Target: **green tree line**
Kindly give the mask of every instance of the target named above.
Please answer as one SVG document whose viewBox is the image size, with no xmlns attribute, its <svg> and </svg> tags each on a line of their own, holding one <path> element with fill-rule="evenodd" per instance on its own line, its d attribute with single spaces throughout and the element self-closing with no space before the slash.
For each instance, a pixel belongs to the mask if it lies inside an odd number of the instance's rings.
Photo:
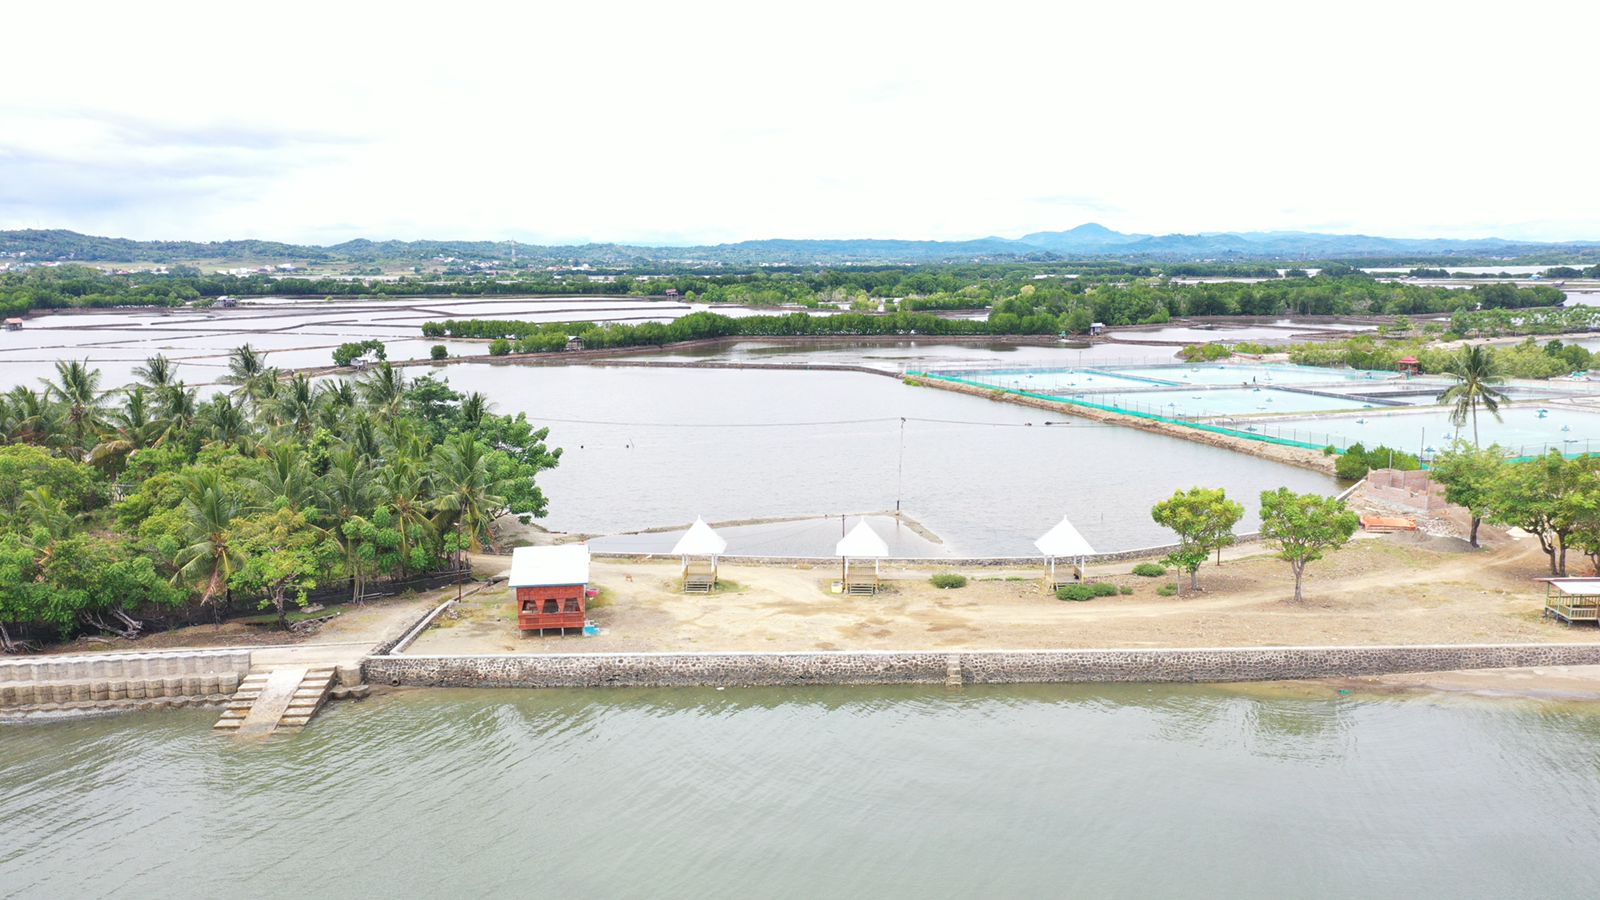
<svg viewBox="0 0 1600 900">
<path fill-rule="evenodd" d="M 106 630 L 132 635 L 145 615 L 160 617 L 188 607 L 258 605 L 283 615 L 314 588 L 346 585 L 357 600 L 370 580 L 433 572 L 494 541 L 494 523 L 504 516 L 537 517 L 548 508 L 536 476 L 559 463 L 560 450 L 546 447 L 547 432 L 519 416 L 496 415 L 482 394 L 462 395 L 434 376 L 411 380 L 385 362 L 356 379 L 286 378 L 248 344 L 231 354 L 225 391 L 203 399 L 163 356 L 153 357 L 137 370 L 137 382 L 123 389 L 101 390 L 101 374 L 80 361 L 60 361 L 41 391 L 19 385 L 0 397 L 0 646 L 10 652 L 22 642 Z"/>
</svg>

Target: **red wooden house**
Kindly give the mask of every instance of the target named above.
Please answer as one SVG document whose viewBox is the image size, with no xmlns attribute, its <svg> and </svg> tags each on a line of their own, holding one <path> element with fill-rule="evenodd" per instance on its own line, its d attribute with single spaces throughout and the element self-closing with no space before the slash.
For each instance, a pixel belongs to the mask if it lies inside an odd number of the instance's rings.
<svg viewBox="0 0 1600 900">
<path fill-rule="evenodd" d="M 590 562 L 588 547 L 582 543 L 552 546 L 522 547 L 514 549 L 509 584 L 514 592 L 520 630 L 582 629 L 585 624 Z"/>
</svg>

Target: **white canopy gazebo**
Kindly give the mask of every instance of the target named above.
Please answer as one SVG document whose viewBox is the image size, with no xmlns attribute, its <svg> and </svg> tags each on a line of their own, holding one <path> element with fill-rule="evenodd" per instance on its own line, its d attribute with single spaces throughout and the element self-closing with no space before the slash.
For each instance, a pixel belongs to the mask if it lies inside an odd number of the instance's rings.
<svg viewBox="0 0 1600 900">
<path fill-rule="evenodd" d="M 863 519 L 836 544 L 836 555 L 841 556 L 841 571 L 844 593 L 875 594 L 879 586 L 879 561 L 889 555 L 888 545 Z M 852 559 L 860 560 L 871 559 L 875 562 L 870 577 L 859 574 L 852 577 L 849 564 Z"/>
<path fill-rule="evenodd" d="M 1087 558 L 1096 552 L 1066 516 L 1057 525 L 1035 541 L 1035 545 L 1045 557 L 1047 562 L 1046 589 L 1053 592 L 1062 582 L 1057 575 L 1057 560 L 1065 560 L 1072 568 L 1072 580 L 1080 581 L 1084 578 Z"/>
<path fill-rule="evenodd" d="M 672 554 L 682 556 L 683 591 L 688 592 L 708 592 L 716 586 L 718 575 L 718 557 L 726 551 L 727 542 L 698 516 L 694 523 L 677 542 L 672 550 Z"/>
</svg>

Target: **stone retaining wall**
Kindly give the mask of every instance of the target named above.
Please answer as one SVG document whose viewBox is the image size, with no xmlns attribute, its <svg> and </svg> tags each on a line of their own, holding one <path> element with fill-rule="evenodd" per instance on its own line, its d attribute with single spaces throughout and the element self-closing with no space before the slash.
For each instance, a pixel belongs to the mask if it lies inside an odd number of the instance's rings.
<svg viewBox="0 0 1600 900">
<path fill-rule="evenodd" d="M 448 687 L 622 687 L 835 685 L 948 682 L 952 672 L 959 671 L 962 683 L 1228 682 L 1358 676 L 1461 669 L 1600 664 L 1599 643 L 1534 645 L 1427 645 L 1411 646 L 1003 651 L 933 652 L 860 651 L 771 653 L 508 654 L 461 656 L 372 656 L 363 662 L 367 682 L 400 685 Z"/>
<path fill-rule="evenodd" d="M 74 656 L 40 656 L 0 659 L 0 682 L 50 682 L 92 679 L 131 678 L 137 679 L 228 672 L 244 676 L 250 669 L 251 652 L 248 648 L 233 650 L 201 650 L 137 653 L 111 653 Z"/>
</svg>

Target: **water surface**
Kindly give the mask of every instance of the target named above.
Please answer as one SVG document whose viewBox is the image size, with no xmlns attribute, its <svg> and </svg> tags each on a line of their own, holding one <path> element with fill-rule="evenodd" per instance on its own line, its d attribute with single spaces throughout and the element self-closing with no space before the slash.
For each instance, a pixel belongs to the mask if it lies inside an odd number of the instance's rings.
<svg viewBox="0 0 1600 900">
<path fill-rule="evenodd" d="M 833 897 L 1297 897 L 1581 898 L 1600 894 L 1592 831 L 1600 816 L 1600 717 L 1593 708 L 1487 701 L 1297 699 L 1196 688 L 1031 686 L 951 690 L 912 687 L 815 689 L 414 692 L 331 706 L 301 735 L 249 746 L 211 733 L 212 711 L 159 712 L 49 725 L 5 726 L 0 739 L 0 897 L 328 896 Z"/>
</svg>

